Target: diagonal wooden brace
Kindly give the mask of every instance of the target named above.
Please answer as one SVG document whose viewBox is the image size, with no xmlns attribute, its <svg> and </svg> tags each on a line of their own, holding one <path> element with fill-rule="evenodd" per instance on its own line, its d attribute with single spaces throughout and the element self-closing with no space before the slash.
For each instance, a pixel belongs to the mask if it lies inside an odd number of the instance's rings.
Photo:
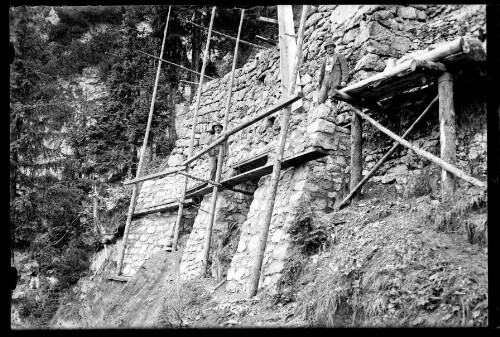
<svg viewBox="0 0 500 337">
<path fill-rule="evenodd" d="M 486 188 L 486 184 L 483 182 L 467 174 L 461 170 L 450 164 L 446 162 L 440 158 L 414 145 L 400 137 L 395 134 L 358 109 L 354 107 L 353 111 L 360 116 L 366 120 L 379 130 L 395 140 L 402 145 L 414 151 L 419 155 L 427 159 L 443 168 L 445 170 L 453 174 L 457 177 L 473 185 L 477 186 L 481 188 Z"/>
</svg>

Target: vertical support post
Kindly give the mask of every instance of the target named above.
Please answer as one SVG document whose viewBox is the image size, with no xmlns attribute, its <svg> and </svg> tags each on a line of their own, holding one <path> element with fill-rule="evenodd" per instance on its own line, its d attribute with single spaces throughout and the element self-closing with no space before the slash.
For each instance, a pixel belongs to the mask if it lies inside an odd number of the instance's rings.
<svg viewBox="0 0 500 337">
<path fill-rule="evenodd" d="M 276 159 L 273 165 L 273 171 L 271 177 L 271 181 L 268 192 L 265 212 L 259 239 L 259 244 L 256 258 L 254 261 L 250 282 L 250 288 L 248 293 L 249 297 L 255 296 L 257 292 L 260 278 L 262 265 L 272 216 L 281 169 L 281 162 L 283 158 L 284 151 L 292 107 L 289 106 L 284 109 L 281 121 L 281 129 L 279 137 L 278 145 L 276 149 Z M 309 5 L 304 5 L 303 8 L 298 33 L 298 39 L 294 65 L 291 78 L 295 79 L 298 74 L 302 59 L 302 46 L 305 26 Z M 293 95 L 295 87 L 295 81 L 291 81 L 288 93 L 289 96 Z"/>
<path fill-rule="evenodd" d="M 293 20 L 293 12 L 292 5 L 277 5 L 279 33 L 280 63 L 280 67 L 283 97 L 285 98 L 288 93 L 291 81 L 301 84 L 299 76 L 292 77 L 293 66 L 297 48 L 296 44 L 295 27 Z M 303 106 L 303 102 L 301 98 L 299 101 L 292 103 L 292 112 L 297 110 Z M 301 92 L 301 87 L 297 85 L 295 91 L 296 92 Z"/>
<path fill-rule="evenodd" d="M 439 77 L 438 82 L 439 104 L 440 136 L 440 156 L 442 160 L 454 166 L 456 165 L 456 139 L 455 116 L 453 90 L 453 80 L 452 76 L 449 72 L 445 72 Z M 445 200 L 450 198 L 453 194 L 456 187 L 456 178 L 446 170 L 442 169 L 441 177 L 442 179 L 442 199 Z"/>
<path fill-rule="evenodd" d="M 362 118 L 353 111 L 352 113 L 351 126 L 351 158 L 350 163 L 351 167 L 350 182 L 350 191 L 353 191 L 358 184 L 361 180 L 362 176 Z M 354 195 L 353 200 L 355 201 L 359 200 L 360 196 L 360 192 L 359 191 Z"/>
<path fill-rule="evenodd" d="M 150 130 L 151 126 L 159 79 L 160 75 L 162 62 L 159 61 L 157 69 L 155 82 L 146 129 L 145 135 L 142 146 L 138 166 L 136 172 L 136 178 L 140 177 L 147 145 Z M 132 217 L 135 207 L 138 190 L 138 184 L 136 183 L 133 187 L 132 194 L 127 216 L 125 228 L 123 236 L 123 245 L 120 253 L 116 272 L 119 277 L 122 272 L 123 261 Z M 171 9 L 170 5 L 165 28 L 160 55 L 160 58 L 163 58 L 164 47 L 167 34 L 169 20 Z"/>
<path fill-rule="evenodd" d="M 209 219 L 206 229 L 204 245 L 203 260 L 202 262 L 203 266 L 203 274 L 206 278 L 208 261 L 210 249 L 212 230 L 214 221 L 217 202 L 219 189 L 219 185 L 214 185 L 213 188 L 211 203 Z M 227 128 L 231 103 L 235 69 L 238 54 L 238 50 L 242 25 L 243 22 L 245 9 L 242 9 L 235 48 L 233 59 L 232 70 L 229 85 L 229 90 L 225 108 L 224 124 L 223 125 L 225 134 L 227 132 Z M 220 149 L 218 156 L 217 167 L 215 181 L 216 183 L 220 183 L 221 176 L 224 157 L 224 153 Z M 219 147 L 224 147 L 226 143 L 222 143 Z"/>
<path fill-rule="evenodd" d="M 214 6 L 212 10 L 211 19 L 204 54 L 202 69 L 198 85 L 197 97 L 196 102 L 195 110 L 193 114 L 193 123 L 191 135 L 190 144 L 188 152 L 188 157 L 192 156 L 193 150 L 197 124 L 197 120 L 199 112 L 199 108 L 201 99 L 201 94 L 204 80 L 207 61 L 208 56 L 212 30 L 216 7 Z M 183 209 L 187 187 L 188 177 L 184 175 L 184 181 L 182 186 L 181 197 L 179 201 L 179 205 L 177 217 L 175 225 L 174 232 L 173 244 L 172 246 L 173 250 L 177 250 L 179 231 L 180 224 L 182 216 Z M 189 171 L 189 166 L 186 167 L 186 173 L 190 172 Z"/>
</svg>

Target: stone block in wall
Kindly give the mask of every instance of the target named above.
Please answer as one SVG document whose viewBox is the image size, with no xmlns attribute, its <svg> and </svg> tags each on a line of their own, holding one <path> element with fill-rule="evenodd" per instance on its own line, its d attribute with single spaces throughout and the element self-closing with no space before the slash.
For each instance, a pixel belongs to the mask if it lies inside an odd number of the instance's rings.
<svg viewBox="0 0 500 337">
<path fill-rule="evenodd" d="M 406 19 L 417 19 L 417 11 L 414 7 L 408 6 L 402 6 L 398 8 L 397 13 L 398 16 L 403 18 Z"/>
<path fill-rule="evenodd" d="M 385 62 L 376 54 L 369 53 L 369 54 L 364 55 L 357 63 L 354 69 L 354 71 L 363 70 L 369 70 L 382 71 L 385 67 Z"/>
<path fill-rule="evenodd" d="M 360 29 L 360 34 L 356 38 L 354 43 L 354 47 L 357 48 L 364 44 L 367 40 L 372 39 L 376 40 L 380 42 L 390 43 L 394 38 L 394 34 L 387 28 L 383 26 L 379 23 L 375 21 L 371 21 L 366 24 L 366 26 Z"/>
</svg>

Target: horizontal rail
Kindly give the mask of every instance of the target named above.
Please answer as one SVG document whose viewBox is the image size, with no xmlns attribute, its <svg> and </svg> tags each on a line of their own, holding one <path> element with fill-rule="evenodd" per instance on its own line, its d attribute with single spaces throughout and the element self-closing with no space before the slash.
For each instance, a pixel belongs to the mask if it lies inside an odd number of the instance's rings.
<svg viewBox="0 0 500 337">
<path fill-rule="evenodd" d="M 185 82 L 186 83 L 198 85 L 200 83 L 184 80 L 178 80 L 181 82 Z"/>
<path fill-rule="evenodd" d="M 165 171 L 145 176 L 124 182 L 123 185 L 128 185 L 138 183 L 144 181 L 162 177 L 171 174 L 175 174 L 182 170 L 184 170 L 187 168 L 184 166 L 173 166 L 175 167 L 170 167 L 165 170 Z"/>
<path fill-rule="evenodd" d="M 222 137 L 216 140 L 203 150 L 185 160 L 181 165 L 186 165 L 197 159 L 210 150 L 220 144 L 224 142 L 230 136 L 234 134 L 272 114 L 284 108 L 303 97 L 303 93 L 297 93 L 289 98 L 274 106 L 270 108 L 266 111 L 260 115 L 256 116 L 248 121 L 241 124 L 237 127 L 224 133 Z"/>
<path fill-rule="evenodd" d="M 178 67 L 185 70 L 189 71 L 198 75 L 200 75 L 202 74 L 193 70 L 177 64 L 166 60 L 148 53 L 138 50 L 136 52 L 144 54 L 150 57 L 152 57 L 161 61 Z M 209 76 L 205 75 L 204 75 L 204 77 L 206 77 L 212 80 L 215 79 Z"/>
<path fill-rule="evenodd" d="M 186 176 L 195 180 L 201 181 L 212 185 L 216 185 L 218 186 L 221 184 L 214 181 L 208 179 L 204 179 L 190 174 L 186 172 L 179 171 L 178 173 L 182 175 Z"/>
</svg>

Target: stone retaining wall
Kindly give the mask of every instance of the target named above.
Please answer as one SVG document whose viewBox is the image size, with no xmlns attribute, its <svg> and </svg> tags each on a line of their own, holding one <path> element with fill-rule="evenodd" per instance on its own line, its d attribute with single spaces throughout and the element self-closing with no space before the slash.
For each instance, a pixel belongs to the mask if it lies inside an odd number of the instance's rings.
<svg viewBox="0 0 500 337">
<path fill-rule="evenodd" d="M 210 265 L 207 271 L 208 275 L 212 275 L 211 269 L 221 268 L 217 266 L 213 257 L 213 252 L 220 249 L 221 233 L 225 233 L 235 226 L 240 226 L 246 219 L 249 207 L 253 197 L 227 190 L 219 193 L 211 239 L 211 246 L 209 258 Z M 206 227 L 209 221 L 209 214 L 212 198 L 212 194 L 208 194 L 203 199 L 199 207 L 202 209 L 198 213 L 188 240 L 184 252 L 180 266 L 180 277 L 184 280 L 188 280 L 203 277 L 203 250 L 206 231 Z M 250 184 L 242 184 L 237 187 L 241 189 L 249 190 Z"/>
<path fill-rule="evenodd" d="M 177 215 L 177 209 L 173 209 L 165 212 L 151 214 L 132 221 L 129 230 L 128 240 L 123 261 L 123 275 L 128 276 L 134 275 L 143 263 L 148 260 L 150 256 L 161 250 L 171 246 L 171 243 Z M 183 215 L 183 219 L 181 223 L 181 227 L 189 227 L 194 219 L 196 213 L 191 210 L 186 210 Z"/>
<path fill-rule="evenodd" d="M 265 288 L 272 293 L 276 291 L 277 281 L 281 276 L 290 250 L 293 245 L 289 231 L 300 216 L 304 207 L 310 208 L 315 216 L 321 213 L 332 211 L 335 203 L 341 200 L 342 191 L 348 183 L 345 173 L 345 169 L 349 159 L 348 145 L 350 140 L 348 131 L 338 127 L 333 127 L 333 131 L 329 134 L 332 154 L 324 158 L 306 163 L 294 169 L 290 168 L 282 173 L 280 179 L 266 246 L 261 276 L 260 287 Z M 266 196 L 270 183 L 270 176 L 264 176 L 260 181 L 250 208 L 247 219 L 243 225 L 239 244 L 227 276 L 228 283 L 226 289 L 236 292 L 247 292 L 249 285 L 253 264 L 256 257 L 259 239 L 259 234 L 262 230 L 266 200 Z M 308 129 L 311 130 L 321 123 L 315 123 Z M 322 124 L 328 124 L 324 119 Z"/>
</svg>

